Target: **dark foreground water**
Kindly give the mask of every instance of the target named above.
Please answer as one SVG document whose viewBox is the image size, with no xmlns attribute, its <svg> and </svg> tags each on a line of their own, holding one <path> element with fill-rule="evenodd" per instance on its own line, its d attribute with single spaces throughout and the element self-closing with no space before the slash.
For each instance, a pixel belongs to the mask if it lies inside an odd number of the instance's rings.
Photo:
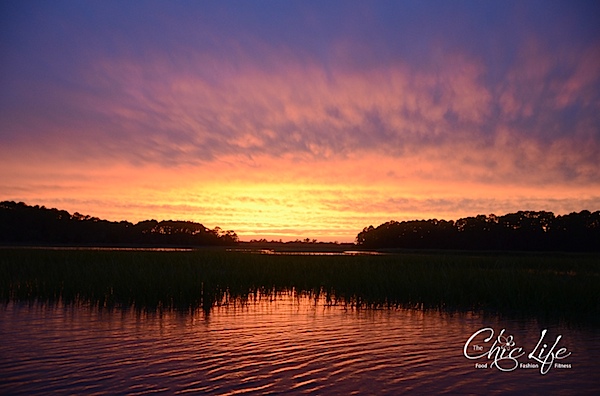
<svg viewBox="0 0 600 396">
<path fill-rule="evenodd" d="M 407 310 L 355 310 L 328 305 L 310 298 L 284 295 L 273 299 L 265 298 L 244 306 L 232 305 L 215 308 L 208 316 L 203 313 L 146 313 L 54 304 L 9 303 L 0 307 L 0 394 L 148 394 L 152 393 L 231 394 L 306 393 L 323 394 L 476 393 L 498 392 L 568 394 L 592 394 L 600 392 L 600 335 L 596 328 L 545 325 L 533 320 L 502 320 L 496 317 Z"/>
</svg>

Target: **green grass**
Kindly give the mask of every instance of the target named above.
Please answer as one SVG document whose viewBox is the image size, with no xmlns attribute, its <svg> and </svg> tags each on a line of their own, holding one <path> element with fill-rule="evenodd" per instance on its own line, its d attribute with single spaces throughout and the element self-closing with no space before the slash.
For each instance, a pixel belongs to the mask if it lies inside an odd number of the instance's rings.
<svg viewBox="0 0 600 396">
<path fill-rule="evenodd" d="M 379 256 L 318 256 L 262 255 L 220 250 L 203 250 L 187 252 L 111 251 L 31 249 L 0 249 L 0 296 L 3 300 L 58 301 L 69 303 L 87 303 L 103 307 L 134 307 L 140 309 L 167 309 L 190 310 L 201 308 L 208 313 L 212 307 L 227 299 L 242 303 L 257 296 L 292 291 L 317 297 L 324 295 L 333 304 L 346 304 L 359 308 L 408 307 L 454 311 L 483 311 L 504 314 L 522 314 L 597 322 L 600 315 L 600 255 L 554 254 L 433 252 L 413 252 Z"/>
</svg>

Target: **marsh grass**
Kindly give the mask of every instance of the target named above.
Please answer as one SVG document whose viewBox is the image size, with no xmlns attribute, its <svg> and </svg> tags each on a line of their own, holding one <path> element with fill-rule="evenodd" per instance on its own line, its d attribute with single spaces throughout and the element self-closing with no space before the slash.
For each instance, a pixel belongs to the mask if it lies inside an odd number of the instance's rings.
<svg viewBox="0 0 600 396">
<path fill-rule="evenodd" d="M 67 250 L 37 249 L 0 249 L 0 296 L 3 300 L 60 301 L 67 303 L 82 303 L 109 308 L 165 309 L 188 310 L 203 309 L 207 314 L 216 305 L 234 302 L 243 304 L 256 299 L 289 292 L 324 299 L 331 304 L 342 304 L 357 308 L 383 308 L 406 307 L 455 311 L 483 311 L 501 314 L 522 314 L 597 322 L 600 315 L 600 255 L 512 253 L 411 252 L 377 256 L 324 256 L 262 255 L 213 249 L 184 252 Z"/>
</svg>

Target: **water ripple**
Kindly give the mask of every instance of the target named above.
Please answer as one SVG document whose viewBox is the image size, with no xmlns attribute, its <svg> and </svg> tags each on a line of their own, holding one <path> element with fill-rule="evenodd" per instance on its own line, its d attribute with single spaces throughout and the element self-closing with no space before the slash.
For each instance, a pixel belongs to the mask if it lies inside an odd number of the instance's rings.
<svg viewBox="0 0 600 396">
<path fill-rule="evenodd" d="M 0 309 L 0 394 L 112 394 L 116 393 L 147 394 L 164 392 L 178 394 L 202 393 L 227 395 L 292 393 L 303 394 L 396 394 L 405 392 L 470 393 L 474 388 L 517 392 L 592 393 L 600 389 L 595 371 L 600 347 L 600 338 L 595 330 L 559 328 L 577 359 L 574 370 L 556 370 L 545 377 L 534 371 L 523 370 L 507 373 L 489 370 L 478 370 L 462 354 L 463 343 L 473 331 L 488 325 L 498 328 L 513 328 L 524 339 L 534 340 L 539 336 L 540 324 L 527 322 L 508 322 L 475 316 L 404 310 L 349 310 L 283 294 L 272 302 L 262 301 L 241 307 L 219 307 L 208 317 L 167 312 L 152 314 L 117 310 L 110 312 L 83 307 L 36 304 L 10 303 Z"/>
</svg>

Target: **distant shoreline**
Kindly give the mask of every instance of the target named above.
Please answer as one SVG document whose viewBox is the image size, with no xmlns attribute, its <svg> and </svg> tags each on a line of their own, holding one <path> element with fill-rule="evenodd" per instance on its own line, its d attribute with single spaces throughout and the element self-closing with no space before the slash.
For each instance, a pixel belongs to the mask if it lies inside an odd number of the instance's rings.
<svg viewBox="0 0 600 396">
<path fill-rule="evenodd" d="M 0 245 L 17 246 L 78 246 L 160 248 L 197 248 L 229 246 L 265 248 L 283 251 L 295 250 L 312 251 L 374 250 L 381 251 L 405 250 L 482 251 L 499 251 L 600 252 L 600 211 L 591 212 L 587 210 L 556 216 L 551 212 L 541 211 L 521 211 L 500 216 L 492 215 L 480 215 L 447 221 L 436 219 L 386 222 L 376 227 L 368 226 L 358 233 L 355 242 L 323 242 L 308 238 L 285 242 L 265 239 L 241 241 L 234 230 L 210 229 L 197 222 L 177 220 L 145 220 L 134 224 L 124 220 L 118 222 L 105 220 L 78 213 L 71 214 L 63 210 L 28 205 L 22 202 L 0 201 Z"/>
</svg>

